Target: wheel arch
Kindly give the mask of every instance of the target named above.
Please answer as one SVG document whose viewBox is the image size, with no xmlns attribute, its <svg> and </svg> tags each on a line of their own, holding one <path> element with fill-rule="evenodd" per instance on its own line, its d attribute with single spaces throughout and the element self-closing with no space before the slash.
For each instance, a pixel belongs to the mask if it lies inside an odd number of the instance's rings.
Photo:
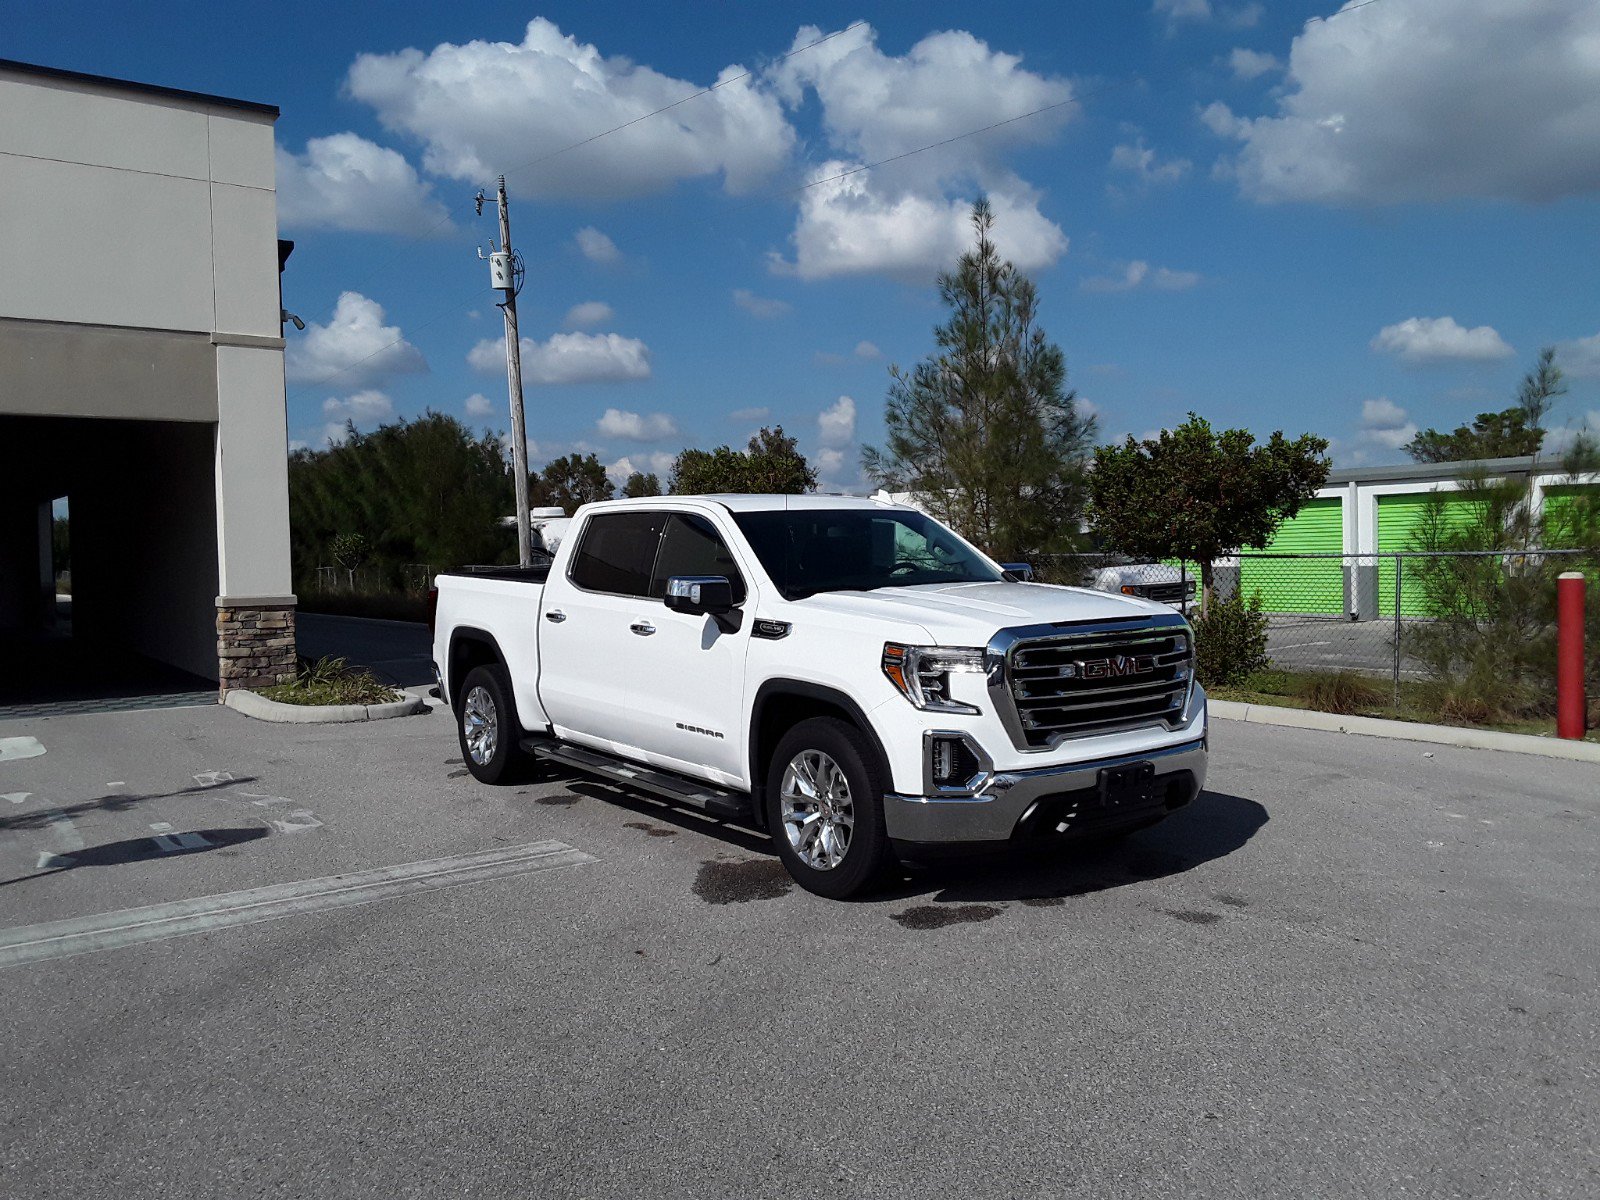
<svg viewBox="0 0 1600 1200">
<path fill-rule="evenodd" d="M 452 710 L 459 715 L 461 702 L 461 685 L 467 674 L 478 666 L 496 664 L 510 669 L 494 635 L 485 630 L 468 626 L 460 626 L 451 631 L 446 669 L 446 683 Z"/>
<path fill-rule="evenodd" d="M 758 688 L 751 710 L 748 752 L 753 810 L 756 822 L 766 828 L 766 778 L 772 753 L 785 732 L 801 721 L 814 717 L 831 716 L 845 721 L 858 729 L 866 738 L 882 780 L 891 780 L 888 758 L 877 733 L 856 701 L 841 690 L 803 680 L 781 678 L 767 680 Z"/>
</svg>

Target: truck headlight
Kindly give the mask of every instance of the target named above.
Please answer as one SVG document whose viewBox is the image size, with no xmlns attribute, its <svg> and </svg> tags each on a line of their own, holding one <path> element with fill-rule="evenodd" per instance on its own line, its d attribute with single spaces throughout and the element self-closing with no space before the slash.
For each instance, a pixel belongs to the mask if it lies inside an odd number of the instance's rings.
<svg viewBox="0 0 1600 1200">
<path fill-rule="evenodd" d="M 882 658 L 882 668 L 885 675 L 914 706 L 921 710 L 951 713 L 977 714 L 981 711 L 975 706 L 951 699 L 949 692 L 949 676 L 956 673 L 984 673 L 984 651 L 980 648 L 960 648 L 912 646 L 886 642 Z"/>
</svg>

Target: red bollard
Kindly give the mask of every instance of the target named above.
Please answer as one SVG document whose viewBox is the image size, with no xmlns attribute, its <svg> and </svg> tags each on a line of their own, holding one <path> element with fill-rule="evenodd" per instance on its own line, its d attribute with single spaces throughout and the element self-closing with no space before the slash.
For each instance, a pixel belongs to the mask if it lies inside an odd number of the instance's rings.
<svg viewBox="0 0 1600 1200">
<path fill-rule="evenodd" d="M 1568 739 L 1582 739 L 1585 733 L 1586 703 L 1584 678 L 1585 578 L 1580 572 L 1565 572 L 1558 577 L 1557 588 L 1558 657 L 1557 672 L 1558 709 L 1557 722 L 1557 737 Z"/>
</svg>

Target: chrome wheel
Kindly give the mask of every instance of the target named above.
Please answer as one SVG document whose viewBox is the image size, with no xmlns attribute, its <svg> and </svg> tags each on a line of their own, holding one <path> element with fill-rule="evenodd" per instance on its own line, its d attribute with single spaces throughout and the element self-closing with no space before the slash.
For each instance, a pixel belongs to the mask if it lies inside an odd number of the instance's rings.
<svg viewBox="0 0 1600 1200">
<path fill-rule="evenodd" d="M 794 757 L 785 769 L 780 788 L 780 810 L 784 829 L 791 847 L 805 865 L 817 870 L 832 870 L 844 860 L 849 850 L 853 832 L 855 814 L 848 781 L 842 769 L 832 757 L 820 750 L 805 750 Z"/>
<path fill-rule="evenodd" d="M 474 763 L 480 766 L 487 766 L 494 757 L 498 746 L 499 724 L 498 712 L 493 698 L 487 689 L 477 685 L 468 692 L 462 711 L 462 727 L 467 750 Z"/>
</svg>

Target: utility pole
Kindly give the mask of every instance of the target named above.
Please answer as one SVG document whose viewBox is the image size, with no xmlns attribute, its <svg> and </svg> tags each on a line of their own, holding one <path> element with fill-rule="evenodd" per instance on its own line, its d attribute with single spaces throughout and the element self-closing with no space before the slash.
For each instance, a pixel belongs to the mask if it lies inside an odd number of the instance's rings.
<svg viewBox="0 0 1600 1200">
<path fill-rule="evenodd" d="M 516 299 L 520 284 L 521 268 L 512 252 L 508 200 L 504 175 L 498 178 L 499 249 L 489 255 L 492 288 L 503 291 L 505 299 L 498 305 L 504 314 L 509 396 L 513 441 L 512 450 L 519 562 L 524 567 L 531 566 L 531 533 L 528 482 L 527 450 Z M 487 198 L 481 190 L 476 199 L 479 216 Z"/>
</svg>

